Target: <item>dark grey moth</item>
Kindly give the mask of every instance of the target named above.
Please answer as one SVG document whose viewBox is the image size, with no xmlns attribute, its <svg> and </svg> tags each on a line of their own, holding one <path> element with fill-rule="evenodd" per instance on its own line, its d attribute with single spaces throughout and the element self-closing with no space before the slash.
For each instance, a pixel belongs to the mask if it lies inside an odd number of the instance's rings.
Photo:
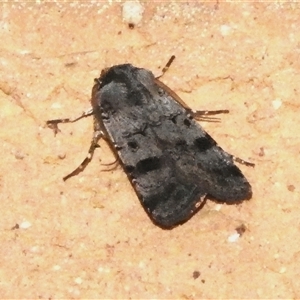
<svg viewBox="0 0 300 300">
<path fill-rule="evenodd" d="M 203 200 L 207 196 L 226 203 L 234 203 L 251 198 L 252 194 L 251 186 L 240 170 L 234 163 L 234 159 L 247 165 L 254 165 L 235 158 L 219 147 L 214 139 L 195 121 L 217 113 L 227 113 L 227 110 L 210 112 L 206 111 L 194 111 L 186 106 L 183 101 L 148 70 L 135 67 L 130 64 L 122 64 L 103 70 L 99 78 L 95 79 L 91 100 L 92 108 L 76 119 L 63 119 L 51 120 L 46 123 L 57 129 L 57 123 L 72 122 L 90 115 L 94 115 L 94 136 L 89 150 L 89 154 L 77 169 L 63 179 L 65 180 L 81 172 L 92 158 L 95 149 L 100 138 L 104 138 L 108 142 L 129 178 L 144 208 L 154 223 L 163 228 L 171 228 L 188 220 L 202 206 Z M 172 57 L 162 72 L 168 68 L 175 57 Z"/>
</svg>

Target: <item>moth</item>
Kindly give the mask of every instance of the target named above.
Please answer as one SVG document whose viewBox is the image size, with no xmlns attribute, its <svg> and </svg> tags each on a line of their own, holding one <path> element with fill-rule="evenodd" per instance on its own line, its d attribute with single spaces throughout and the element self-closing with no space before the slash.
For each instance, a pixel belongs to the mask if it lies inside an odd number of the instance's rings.
<svg viewBox="0 0 300 300">
<path fill-rule="evenodd" d="M 65 180 L 81 172 L 91 160 L 101 137 L 108 142 L 127 175 L 142 205 L 154 223 L 163 228 L 171 228 L 190 219 L 201 206 L 200 203 L 208 196 L 216 200 L 228 203 L 234 203 L 251 198 L 252 194 L 251 186 L 240 170 L 235 164 L 234 160 L 250 166 L 255 165 L 236 158 L 224 151 L 208 133 L 200 126 L 196 120 L 209 119 L 209 115 L 220 113 L 228 113 L 228 110 L 210 111 L 195 111 L 191 109 L 168 87 L 159 80 L 160 76 L 155 78 L 151 71 L 128 64 L 121 64 L 102 70 L 100 77 L 95 79 L 91 99 L 91 108 L 77 118 L 58 119 L 46 121 L 49 126 L 58 130 L 57 124 L 76 121 L 81 118 L 93 115 L 94 119 L 94 133 L 88 155 L 78 168 L 64 178 Z M 175 57 L 173 55 L 163 70 L 162 74 L 168 69 Z"/>
</svg>

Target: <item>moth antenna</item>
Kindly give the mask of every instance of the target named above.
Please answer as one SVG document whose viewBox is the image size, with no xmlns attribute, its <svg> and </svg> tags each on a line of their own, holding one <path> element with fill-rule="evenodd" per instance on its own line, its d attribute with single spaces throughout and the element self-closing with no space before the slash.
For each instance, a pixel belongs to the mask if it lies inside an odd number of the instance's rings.
<svg viewBox="0 0 300 300">
<path fill-rule="evenodd" d="M 175 55 L 172 55 L 167 63 L 162 70 L 162 71 L 161 75 L 157 76 L 156 79 L 158 79 L 164 75 L 167 71 L 173 62 L 175 58 Z"/>
</svg>

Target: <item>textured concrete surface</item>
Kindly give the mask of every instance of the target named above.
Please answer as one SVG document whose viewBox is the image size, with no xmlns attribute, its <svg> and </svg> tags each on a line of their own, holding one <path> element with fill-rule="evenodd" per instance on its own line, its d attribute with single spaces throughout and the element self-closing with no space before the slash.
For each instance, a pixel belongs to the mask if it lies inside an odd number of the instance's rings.
<svg viewBox="0 0 300 300">
<path fill-rule="evenodd" d="M 141 4 L 144 11 L 140 22 L 130 29 L 122 17 L 122 3 L 109 2 L 49 3 L 25 3 L 0 3 L 0 136 L 1 140 L 0 201 L 0 298 L 186 298 L 300 298 L 299 186 L 299 139 L 300 3 L 174 3 L 162 2 Z M 108 172 L 103 164 L 112 162 L 114 157 L 107 145 L 102 143 L 93 160 L 84 172 L 66 182 L 61 179 L 76 167 L 86 155 L 92 134 L 92 119 L 88 118 L 77 123 L 60 126 L 61 132 L 56 136 L 44 125 L 47 119 L 76 116 L 88 107 L 93 80 L 103 68 L 126 62 L 150 69 L 157 75 L 173 53 L 177 58 L 161 80 L 180 95 L 191 107 L 201 109 L 229 109 L 231 114 L 221 116 L 221 123 L 201 123 L 226 151 L 256 164 L 255 169 L 239 166 L 253 186 L 253 199 L 238 205 L 219 205 L 211 201 L 187 223 L 170 231 L 165 231 L 153 225 L 143 210 L 126 176 L 120 167 Z M 239 237 L 235 229 L 243 224 L 247 230 Z"/>
</svg>

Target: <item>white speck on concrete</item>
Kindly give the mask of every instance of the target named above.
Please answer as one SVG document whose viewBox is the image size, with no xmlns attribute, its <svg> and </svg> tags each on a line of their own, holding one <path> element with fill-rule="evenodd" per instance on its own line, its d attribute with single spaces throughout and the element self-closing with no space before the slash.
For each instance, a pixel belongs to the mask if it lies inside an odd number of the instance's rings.
<svg viewBox="0 0 300 300">
<path fill-rule="evenodd" d="M 78 277 L 75 279 L 75 283 L 78 284 L 82 284 L 83 280 L 79 277 Z"/>
<path fill-rule="evenodd" d="M 52 269 L 55 271 L 59 271 L 61 268 L 61 266 L 59 265 L 54 265 Z"/>
<path fill-rule="evenodd" d="M 276 99 L 272 101 L 273 108 L 276 110 L 280 108 L 282 104 L 282 103 L 281 99 Z"/>
<path fill-rule="evenodd" d="M 214 209 L 216 211 L 220 211 L 222 207 L 222 204 L 217 204 Z"/>
<path fill-rule="evenodd" d="M 231 33 L 232 29 L 229 25 L 221 25 L 220 28 L 220 32 L 222 36 L 227 36 Z"/>
<path fill-rule="evenodd" d="M 21 223 L 20 226 L 21 229 L 27 229 L 31 227 L 32 225 L 29 221 L 25 221 Z"/>
<path fill-rule="evenodd" d="M 280 274 L 282 274 L 286 272 L 287 268 L 285 267 L 281 267 L 279 271 Z"/>
<path fill-rule="evenodd" d="M 110 269 L 102 267 L 99 267 L 98 270 L 98 272 L 103 273 L 109 273 L 110 271 Z"/>
<path fill-rule="evenodd" d="M 136 25 L 142 20 L 143 15 L 144 11 L 144 7 L 141 5 L 139 1 L 125 1 L 122 7 L 122 11 L 123 21 L 129 24 Z"/>
<path fill-rule="evenodd" d="M 52 109 L 61 109 L 62 107 L 61 103 L 57 102 L 54 102 L 51 106 Z"/>
<path fill-rule="evenodd" d="M 240 234 L 236 232 L 236 233 L 233 234 L 228 237 L 228 242 L 232 243 L 237 241 L 240 237 Z"/>
</svg>

